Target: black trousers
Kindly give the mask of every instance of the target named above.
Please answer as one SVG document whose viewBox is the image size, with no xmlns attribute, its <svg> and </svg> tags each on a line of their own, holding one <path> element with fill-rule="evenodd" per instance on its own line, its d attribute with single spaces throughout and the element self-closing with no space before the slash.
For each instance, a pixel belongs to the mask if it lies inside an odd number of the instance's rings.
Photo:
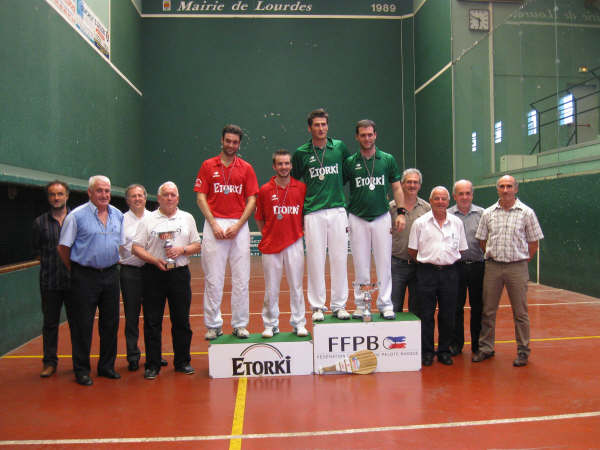
<svg viewBox="0 0 600 450">
<path fill-rule="evenodd" d="M 191 362 L 190 349 L 192 334 L 189 318 L 191 299 L 190 272 L 188 266 L 180 267 L 167 271 L 162 271 L 155 266 L 147 263 L 143 268 L 144 292 L 143 296 L 144 318 L 144 335 L 146 351 L 146 360 L 145 367 L 161 371 L 162 326 L 165 303 L 168 299 L 174 355 L 174 368 L 180 368 Z"/>
<path fill-rule="evenodd" d="M 143 281 L 142 268 L 133 266 L 120 265 L 120 283 L 123 299 L 125 318 L 125 323 L 124 332 L 126 340 L 127 361 L 139 361 L 140 357 L 140 350 L 138 346 L 139 332 L 139 318 L 142 305 L 143 289 L 144 284 Z"/>
<path fill-rule="evenodd" d="M 52 365 L 56 367 L 58 363 L 57 351 L 58 339 L 58 332 L 60 321 L 60 317 L 62 306 L 65 301 L 69 291 L 67 290 L 51 290 L 41 289 L 41 304 L 43 316 L 43 327 L 42 331 L 43 341 L 43 362 L 44 366 Z"/>
<path fill-rule="evenodd" d="M 95 314 L 97 308 L 99 312 L 98 328 L 100 339 L 100 355 L 97 367 L 98 371 L 113 370 L 117 351 L 117 337 L 119 321 L 119 273 L 116 265 L 102 271 L 82 266 L 72 262 L 71 275 L 71 290 L 65 303 L 69 325 L 71 333 L 73 368 L 77 376 L 89 375 L 91 369 L 90 364 L 90 352 Z"/>
<path fill-rule="evenodd" d="M 438 316 L 438 353 L 448 353 L 454 329 L 454 319 L 456 307 L 456 298 L 458 290 L 458 269 L 456 265 L 438 267 L 427 264 L 417 264 L 417 287 L 419 298 L 419 316 L 421 323 L 422 355 L 434 353 L 434 336 L 436 303 L 439 307 Z"/>
<path fill-rule="evenodd" d="M 482 298 L 484 271 L 484 261 L 479 262 L 465 263 L 458 263 L 459 279 L 459 283 L 456 308 L 455 323 L 455 327 L 452 340 L 452 344 L 459 350 L 463 349 L 465 339 L 464 336 L 464 309 L 468 290 L 469 304 L 471 308 L 470 317 L 470 326 L 471 346 L 472 352 L 476 353 L 479 349 L 479 338 L 481 330 L 482 310 Z"/>
</svg>

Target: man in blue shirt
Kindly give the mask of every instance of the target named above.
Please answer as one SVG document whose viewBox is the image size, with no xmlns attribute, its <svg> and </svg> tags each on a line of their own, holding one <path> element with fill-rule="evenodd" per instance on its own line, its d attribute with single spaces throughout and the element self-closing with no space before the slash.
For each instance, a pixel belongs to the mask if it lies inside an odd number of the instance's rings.
<svg viewBox="0 0 600 450">
<path fill-rule="evenodd" d="M 71 333 L 73 365 L 77 383 L 88 386 L 93 384 L 90 375 L 90 351 L 95 313 L 99 309 L 100 355 L 98 365 L 98 375 L 117 380 L 121 376 L 114 370 L 117 348 L 117 336 L 119 320 L 119 274 L 117 266 L 119 259 L 119 246 L 125 244 L 123 221 L 123 214 L 117 209 L 109 204 L 111 197 L 111 184 L 107 177 L 100 175 L 90 177 L 88 191 L 89 201 L 73 210 L 65 219 L 59 240 L 58 251 L 63 262 L 71 273 L 71 291 L 65 304 Z"/>
</svg>

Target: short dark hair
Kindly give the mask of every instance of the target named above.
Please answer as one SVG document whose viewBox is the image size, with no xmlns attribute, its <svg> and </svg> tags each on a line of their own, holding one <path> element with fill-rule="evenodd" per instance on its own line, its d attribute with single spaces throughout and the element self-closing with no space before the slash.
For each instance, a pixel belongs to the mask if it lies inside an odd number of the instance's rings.
<svg viewBox="0 0 600 450">
<path fill-rule="evenodd" d="M 368 119 L 364 119 L 359 121 L 358 121 L 355 128 L 356 134 L 358 134 L 359 128 L 365 128 L 372 127 L 374 132 L 376 131 L 376 125 L 374 121 Z"/>
<path fill-rule="evenodd" d="M 291 154 L 288 150 L 284 149 L 279 149 L 272 154 L 272 160 L 274 165 L 275 163 L 276 156 L 288 155 L 292 155 Z"/>
<path fill-rule="evenodd" d="M 239 136 L 241 142 L 243 138 L 243 130 L 239 126 L 232 124 L 228 124 L 223 128 L 222 133 L 222 138 L 224 138 L 225 134 L 228 133 L 235 134 Z"/>
<path fill-rule="evenodd" d="M 140 188 L 143 192 L 145 198 L 147 198 L 147 192 L 144 186 L 140 184 L 131 184 L 126 188 L 125 195 L 126 199 L 131 190 L 135 188 Z"/>
<path fill-rule="evenodd" d="M 55 180 L 50 182 L 45 186 L 46 194 L 49 195 L 49 188 L 54 185 L 59 185 L 63 186 L 66 191 L 67 194 L 71 193 L 70 192 L 70 190 L 67 184 L 67 183 L 64 182 L 60 180 Z"/>
<path fill-rule="evenodd" d="M 312 125 L 314 118 L 325 118 L 327 123 L 328 123 L 328 114 L 323 108 L 319 108 L 310 112 L 307 118 L 309 128 Z"/>
</svg>

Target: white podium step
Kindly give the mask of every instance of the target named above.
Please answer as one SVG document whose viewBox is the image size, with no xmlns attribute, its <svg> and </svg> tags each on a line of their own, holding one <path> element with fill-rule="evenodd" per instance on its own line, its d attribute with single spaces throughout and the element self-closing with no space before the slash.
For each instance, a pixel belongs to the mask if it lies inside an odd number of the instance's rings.
<svg viewBox="0 0 600 450">
<path fill-rule="evenodd" d="M 305 375 L 313 373 L 313 354 L 312 337 L 299 337 L 292 333 L 281 333 L 269 339 L 262 338 L 261 334 L 251 334 L 248 339 L 240 339 L 231 335 L 224 335 L 214 340 L 210 343 L 208 351 L 209 359 L 209 377 L 216 378 L 253 377 L 274 376 Z"/>
<path fill-rule="evenodd" d="M 416 371 L 421 369 L 421 323 L 417 316 L 411 313 L 396 313 L 396 320 L 386 320 L 374 313 L 371 322 L 363 322 L 357 319 L 341 320 L 327 314 L 324 321 L 314 323 L 313 334 L 314 369 L 316 373 L 320 367 L 333 365 L 339 360 L 359 350 L 371 350 L 377 357 L 377 372 Z"/>
</svg>

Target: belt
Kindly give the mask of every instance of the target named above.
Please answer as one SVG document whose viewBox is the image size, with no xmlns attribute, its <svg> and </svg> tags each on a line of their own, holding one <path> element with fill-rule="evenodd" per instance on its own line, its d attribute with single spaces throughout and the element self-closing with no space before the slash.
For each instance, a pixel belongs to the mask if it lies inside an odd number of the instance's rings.
<svg viewBox="0 0 600 450">
<path fill-rule="evenodd" d="M 460 260 L 459 263 L 464 264 L 473 264 L 484 263 L 484 261 L 482 260 Z"/>
<path fill-rule="evenodd" d="M 78 267 L 87 270 L 98 272 L 100 273 L 107 272 L 116 268 L 117 264 L 116 263 L 108 267 L 104 268 L 96 268 L 82 265 L 73 261 L 71 261 L 72 266 Z"/>
<path fill-rule="evenodd" d="M 422 266 L 431 268 L 438 271 L 447 270 L 451 269 L 455 267 L 455 264 L 445 265 L 438 265 L 427 263 L 420 263 Z"/>
<path fill-rule="evenodd" d="M 510 264 L 526 262 L 528 261 L 526 259 L 515 261 L 507 261 L 509 262 L 498 261 L 490 258 L 485 260 L 487 262 L 492 262 L 498 264 Z"/>
<path fill-rule="evenodd" d="M 392 255 L 392 258 L 399 262 L 403 264 L 408 264 L 406 265 L 414 264 L 414 261 L 410 260 L 406 260 L 401 258 L 396 257 Z"/>
</svg>

